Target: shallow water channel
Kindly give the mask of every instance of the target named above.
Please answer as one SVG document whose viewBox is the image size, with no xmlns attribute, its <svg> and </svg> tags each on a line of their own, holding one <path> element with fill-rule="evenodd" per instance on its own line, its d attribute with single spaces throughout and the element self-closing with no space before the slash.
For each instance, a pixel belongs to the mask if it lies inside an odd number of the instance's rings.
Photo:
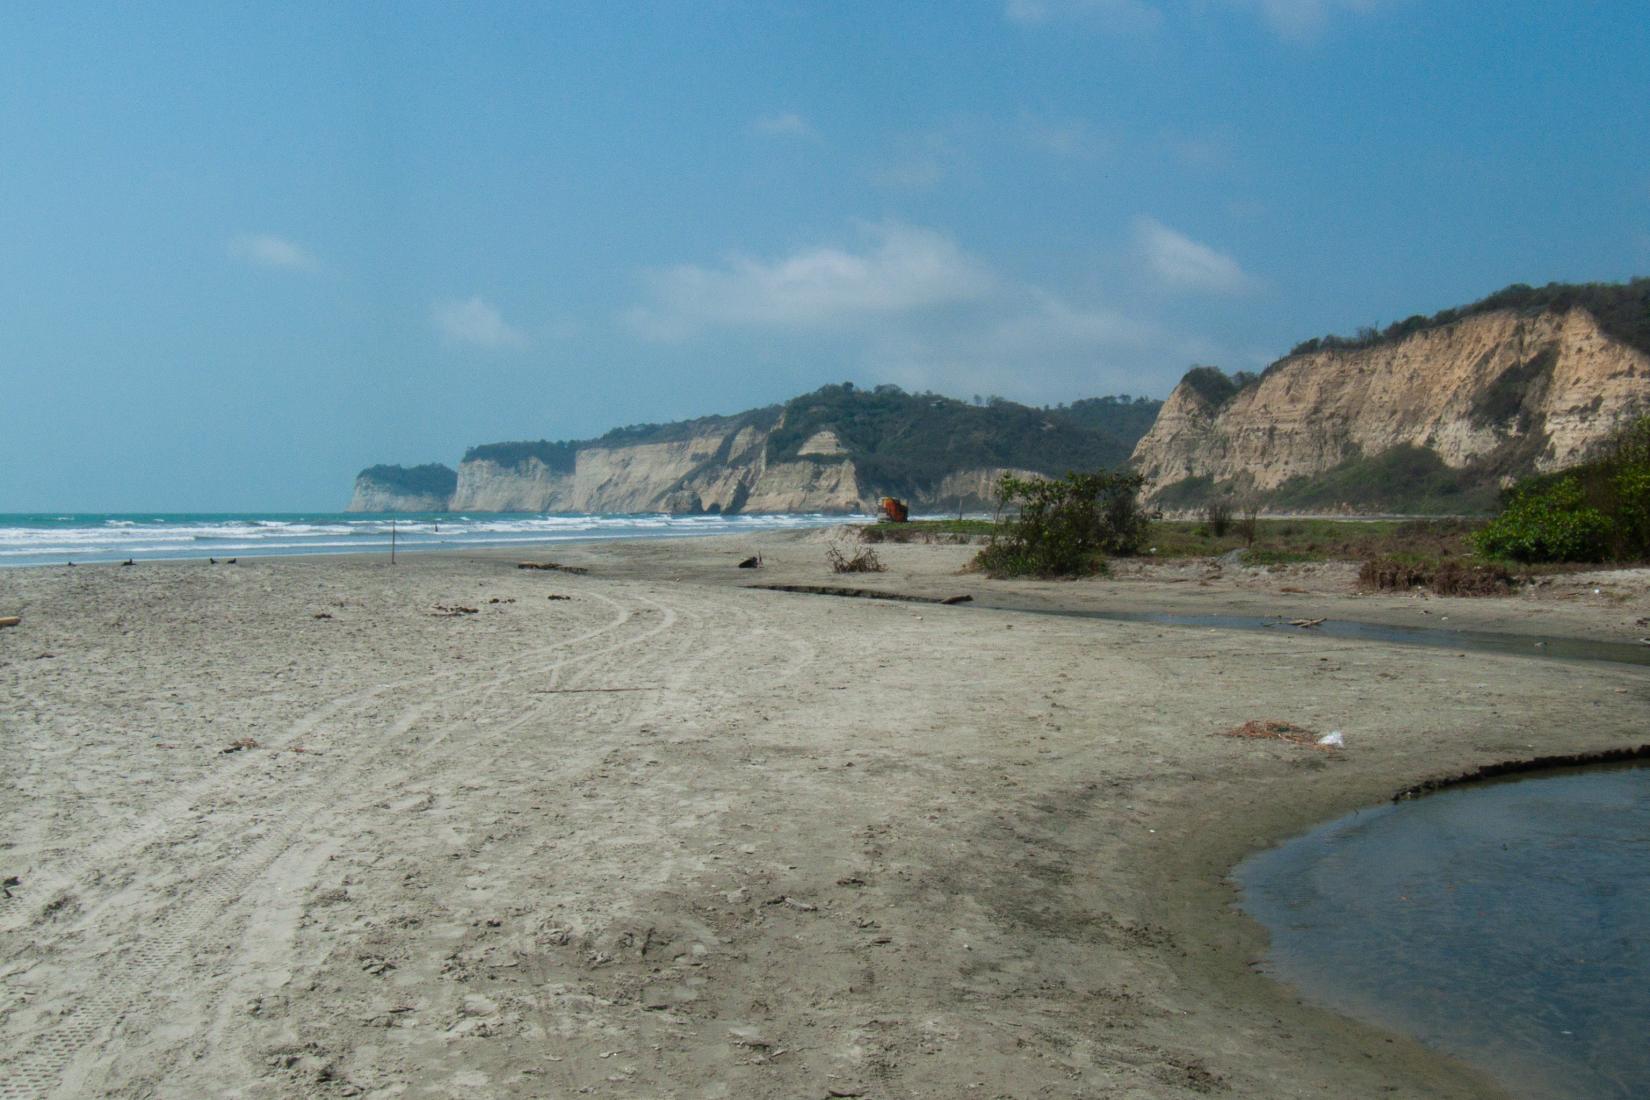
<svg viewBox="0 0 1650 1100">
<path fill-rule="evenodd" d="M 1538 637 L 1486 631 L 1389 625 L 1349 620 L 1327 619 L 1310 628 L 1311 632 L 1331 637 L 1450 649 L 1459 651 L 1650 666 L 1650 645 L 1592 640 L 1560 636 Z M 1301 630 L 1285 618 L 1242 615 L 1028 608 L 1004 608 L 1036 614 L 1160 625 L 1237 630 Z"/>
<path fill-rule="evenodd" d="M 1329 1008 L 1409 1035 L 1488 1070 L 1516 1097 L 1639 1098 L 1650 1096 L 1650 1045 L 1645 1042 L 1650 1012 L 1650 766 L 1581 769 L 1456 787 L 1420 798 L 1358 811 L 1245 861 L 1235 870 L 1244 909 L 1272 933 L 1267 973 Z"/>
</svg>

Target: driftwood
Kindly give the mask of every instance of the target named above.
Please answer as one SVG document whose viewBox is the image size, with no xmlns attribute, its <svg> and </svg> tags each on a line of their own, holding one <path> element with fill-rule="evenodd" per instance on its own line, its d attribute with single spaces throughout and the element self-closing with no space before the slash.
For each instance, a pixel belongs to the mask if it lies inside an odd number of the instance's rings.
<svg viewBox="0 0 1650 1100">
<path fill-rule="evenodd" d="M 21 621 L 21 616 L 0 616 L 0 628 L 18 626 Z"/>
<path fill-rule="evenodd" d="M 745 587 L 756 589 L 782 592 L 894 601 L 951 605 L 972 602 L 972 596 L 966 594 L 947 597 L 930 597 L 842 586 L 775 584 L 758 584 Z"/>
<path fill-rule="evenodd" d="M 517 569 L 555 571 L 578 575 L 583 575 L 589 572 L 588 568 L 561 564 L 554 562 L 536 562 L 524 561 L 518 563 Z"/>
<path fill-rule="evenodd" d="M 1326 618 L 1307 619 L 1302 618 L 1298 619 L 1289 620 L 1288 625 L 1304 629 L 1316 627 L 1325 622 Z"/>
</svg>

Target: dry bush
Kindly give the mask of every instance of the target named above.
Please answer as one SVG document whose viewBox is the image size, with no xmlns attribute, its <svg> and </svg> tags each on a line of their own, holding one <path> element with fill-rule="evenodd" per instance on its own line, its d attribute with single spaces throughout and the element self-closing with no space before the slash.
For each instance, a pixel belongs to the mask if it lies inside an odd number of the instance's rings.
<svg viewBox="0 0 1650 1100">
<path fill-rule="evenodd" d="M 1241 725 L 1222 732 L 1222 736 L 1244 739 L 1255 739 L 1278 740 L 1293 744 L 1318 748 L 1330 748 L 1318 744 L 1316 732 L 1279 720 L 1251 720 Z"/>
<path fill-rule="evenodd" d="M 1366 561 L 1360 569 L 1359 582 L 1363 587 L 1378 591 L 1407 591 L 1421 586 L 1439 596 L 1491 596 L 1508 594 L 1515 588 L 1516 580 L 1506 569 L 1493 565 L 1472 565 L 1452 560 L 1435 563 L 1420 563 L 1391 558 L 1379 558 Z"/>
<path fill-rule="evenodd" d="M 838 574 L 880 572 L 886 571 L 886 567 L 879 558 L 874 549 L 868 546 L 857 547 L 851 555 L 844 553 L 842 547 L 834 545 L 827 548 L 827 560 L 833 572 Z"/>
</svg>

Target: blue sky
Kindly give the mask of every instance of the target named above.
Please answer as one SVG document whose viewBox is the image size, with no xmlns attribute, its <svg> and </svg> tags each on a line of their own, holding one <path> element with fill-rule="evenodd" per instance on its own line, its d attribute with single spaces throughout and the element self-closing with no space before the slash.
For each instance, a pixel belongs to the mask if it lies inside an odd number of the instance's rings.
<svg viewBox="0 0 1650 1100">
<path fill-rule="evenodd" d="M 1512 282 L 1616 280 L 1650 271 L 1650 19 L 1642 2 L 1355 0 L 954 0 L 948 3 L 657 3 L 0 5 L 0 379 L 9 413 L 0 434 L 0 511 L 322 509 L 342 507 L 355 471 L 373 462 L 455 461 L 467 444 L 506 439 L 587 437 L 617 425 L 739 410 L 842 380 L 1052 403 L 1103 393 L 1165 394 L 1191 362 L 1254 369 L 1302 339 L 1467 302 Z"/>
</svg>

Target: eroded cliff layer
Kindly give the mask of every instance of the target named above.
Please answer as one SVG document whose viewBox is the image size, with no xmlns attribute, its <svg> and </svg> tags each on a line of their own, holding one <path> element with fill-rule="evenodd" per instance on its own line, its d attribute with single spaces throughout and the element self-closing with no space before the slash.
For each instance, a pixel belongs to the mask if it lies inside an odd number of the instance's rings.
<svg viewBox="0 0 1650 1100">
<path fill-rule="evenodd" d="M 1563 310 L 1482 312 L 1365 347 L 1319 349 L 1287 357 L 1240 386 L 1195 370 L 1171 393 L 1151 430 L 1139 441 L 1132 459 L 1145 478 L 1147 496 L 1162 500 L 1191 499 L 1190 490 L 1268 493 L 1405 447 L 1450 470 L 1470 472 L 1487 484 L 1573 464 L 1634 416 L 1650 413 L 1650 356 L 1604 331 L 1589 310 L 1576 307 Z"/>
<path fill-rule="evenodd" d="M 348 511 L 369 513 L 392 512 L 441 512 L 447 510 L 457 482 L 457 474 L 450 468 L 436 463 L 424 466 L 410 467 L 380 465 L 368 468 L 357 475 Z"/>
<path fill-rule="evenodd" d="M 901 496 L 919 510 L 993 507 L 997 477 L 1003 472 L 1056 474 L 1120 464 L 1158 402 L 1125 397 L 1090 399 L 1068 409 L 1038 409 L 996 399 L 971 404 L 930 394 L 908 394 L 888 385 L 869 392 L 847 385 L 828 386 L 784 404 L 735 415 L 619 429 L 593 441 L 497 443 L 473 447 L 463 456 L 446 506 L 455 511 L 630 513 L 872 512 L 883 495 Z M 357 501 L 376 504 L 389 500 L 358 478 Z M 377 467 L 378 482 L 393 482 L 389 467 Z"/>
</svg>

